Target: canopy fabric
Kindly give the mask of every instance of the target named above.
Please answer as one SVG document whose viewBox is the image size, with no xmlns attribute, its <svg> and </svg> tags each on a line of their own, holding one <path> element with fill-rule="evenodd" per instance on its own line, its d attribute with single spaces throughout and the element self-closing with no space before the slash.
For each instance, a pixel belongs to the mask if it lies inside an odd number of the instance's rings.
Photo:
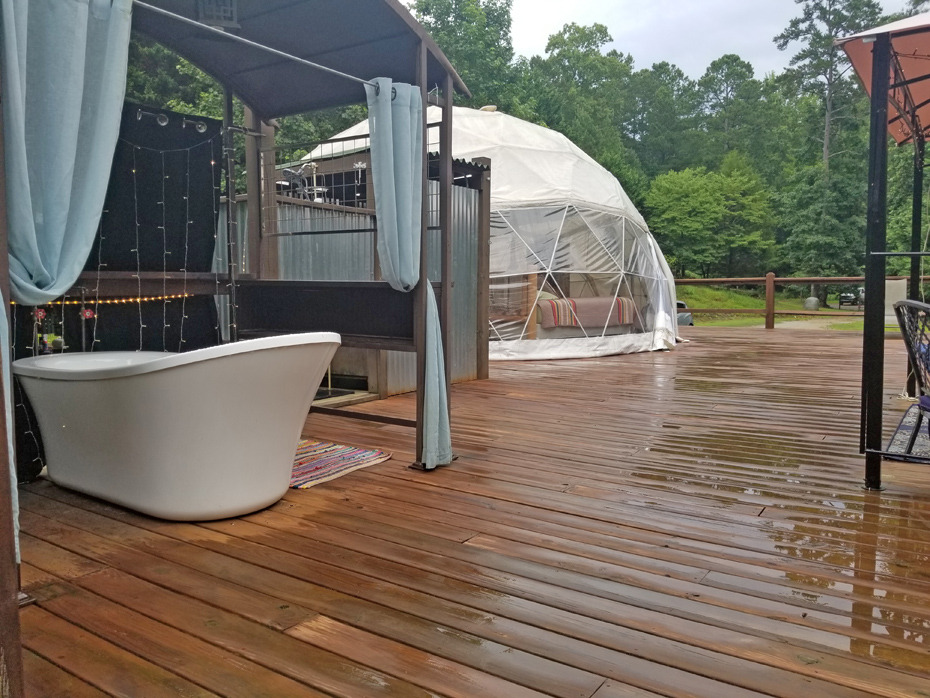
<svg viewBox="0 0 930 698">
<path fill-rule="evenodd" d="M 889 112 L 889 133 L 899 145 L 911 140 L 918 129 L 925 134 L 930 124 L 930 79 L 926 79 L 930 74 L 930 13 L 923 13 L 837 40 L 836 44 L 844 49 L 867 92 L 871 95 L 872 67 L 872 49 L 875 37 L 882 34 L 889 34 L 893 53 L 891 81 L 894 86 L 889 95 L 891 108 Z"/>
<path fill-rule="evenodd" d="M 3 110 L 11 291 L 14 300 L 29 305 L 44 304 L 61 296 L 76 282 L 91 249 L 102 212 L 114 150 L 117 142 L 126 80 L 132 0 L 4 0 L 2 6 Z M 4 384 L 9 387 L 9 345 L 6 313 L 0 313 L 0 341 L 3 350 Z M 9 393 L 6 397 L 8 435 L 13 435 Z M 15 466 L 10 464 L 15 483 Z"/>
<path fill-rule="evenodd" d="M 467 95 L 467 88 L 432 39 L 398 0 L 237 0 L 237 28 L 231 29 L 237 36 L 365 80 L 384 75 L 401 82 L 416 83 L 416 58 L 419 41 L 424 41 L 428 52 L 427 75 L 428 84 L 443 84 L 447 73 L 452 75 L 457 89 Z M 185 57 L 226 86 L 263 118 L 276 117 L 365 101 L 365 94 L 360 84 L 288 60 L 157 13 L 136 4 L 132 27 Z M 148 4 L 192 20 L 198 20 L 198 0 L 145 0 Z"/>
<path fill-rule="evenodd" d="M 423 155 L 424 145 L 422 100 L 420 90 L 408 84 L 393 83 L 389 78 L 376 78 L 377 87 L 367 86 L 371 143 L 371 161 L 378 229 L 377 245 L 383 278 L 397 291 L 410 292 L 422 281 L 427 287 L 426 322 L 426 376 L 424 395 L 423 453 L 416 455 L 428 470 L 452 461 L 451 439 L 439 313 L 432 285 L 420 276 L 423 188 Z"/>
</svg>

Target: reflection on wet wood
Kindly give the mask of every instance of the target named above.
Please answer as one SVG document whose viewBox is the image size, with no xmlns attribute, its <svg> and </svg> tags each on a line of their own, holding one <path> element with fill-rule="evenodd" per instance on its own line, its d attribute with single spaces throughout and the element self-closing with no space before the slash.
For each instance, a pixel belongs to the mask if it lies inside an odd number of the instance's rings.
<svg viewBox="0 0 930 698">
<path fill-rule="evenodd" d="M 39 604 L 22 612 L 28 696 L 456 696 L 464 698 L 547 695 L 563 698 L 930 697 L 930 467 L 886 463 L 886 492 L 862 492 L 862 459 L 857 452 L 860 335 L 855 333 L 688 328 L 692 343 L 667 353 L 588 360 L 492 365 L 491 380 L 453 388 L 455 465 L 430 474 L 411 470 L 413 434 L 405 428 L 312 414 L 306 430 L 315 437 L 395 451 L 396 459 L 306 491 L 291 491 L 281 503 L 249 517 L 196 525 L 161 522 L 40 482 L 23 488 L 23 580 Z M 905 381 L 903 347 L 889 340 L 888 429 L 907 405 L 894 398 Z M 350 408 L 398 418 L 413 414 L 413 395 Z"/>
</svg>

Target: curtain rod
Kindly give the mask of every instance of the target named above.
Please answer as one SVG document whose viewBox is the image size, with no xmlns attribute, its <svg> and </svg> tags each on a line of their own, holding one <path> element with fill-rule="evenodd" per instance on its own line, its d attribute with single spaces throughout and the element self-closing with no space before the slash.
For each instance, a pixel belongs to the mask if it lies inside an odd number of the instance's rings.
<svg viewBox="0 0 930 698">
<path fill-rule="evenodd" d="M 213 33 L 240 43 L 309 67 L 362 84 L 374 87 L 380 92 L 380 85 L 357 77 L 292 55 L 270 47 L 238 36 L 171 12 L 148 4 L 139 0 L 135 0 L 134 5 L 185 24 Z"/>
</svg>

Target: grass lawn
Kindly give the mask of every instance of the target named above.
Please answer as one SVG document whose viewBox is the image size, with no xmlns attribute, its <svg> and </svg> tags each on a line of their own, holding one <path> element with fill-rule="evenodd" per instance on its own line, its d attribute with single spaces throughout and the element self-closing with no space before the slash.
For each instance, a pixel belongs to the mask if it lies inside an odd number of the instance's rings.
<svg viewBox="0 0 930 698">
<path fill-rule="evenodd" d="M 695 325 L 702 326 L 727 327 L 735 327 L 764 326 L 765 322 L 764 316 L 746 315 L 707 315 L 701 314 L 695 317 Z"/>
<path fill-rule="evenodd" d="M 722 327 L 750 327 L 755 326 L 762 327 L 766 323 L 763 315 L 722 314 L 702 314 L 695 317 L 695 324 L 699 326 Z M 776 324 L 789 321 L 801 321 L 817 319 L 809 316 L 776 316 Z M 842 327 L 838 329 L 857 329 L 854 327 Z M 844 323 L 852 326 L 857 323 Z M 860 321 L 858 329 L 862 329 Z"/>
<path fill-rule="evenodd" d="M 761 288 L 749 290 L 710 286 L 679 285 L 676 290 L 678 299 L 686 302 L 690 308 L 711 309 L 765 309 L 764 293 Z M 738 327 L 760 326 L 764 325 L 764 317 L 760 315 L 722 314 L 699 314 L 695 316 L 695 324 L 703 326 Z M 777 291 L 776 296 L 776 310 L 803 310 L 804 299 L 787 297 Z M 862 321 L 845 323 L 838 319 L 836 329 L 862 330 Z M 778 316 L 775 323 L 809 318 L 803 316 Z M 837 309 L 837 298 L 831 298 L 832 311 Z M 857 306 L 843 306 L 842 310 L 857 311 Z"/>
<path fill-rule="evenodd" d="M 845 322 L 840 322 L 830 325 L 828 329 L 835 330 L 860 331 L 860 332 L 864 330 L 864 321 L 860 319 L 859 321 Z"/>
</svg>

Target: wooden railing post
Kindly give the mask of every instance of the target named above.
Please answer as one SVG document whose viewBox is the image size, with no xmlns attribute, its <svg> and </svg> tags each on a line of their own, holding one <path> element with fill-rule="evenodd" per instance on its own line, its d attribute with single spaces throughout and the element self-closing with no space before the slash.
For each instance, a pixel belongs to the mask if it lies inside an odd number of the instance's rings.
<svg viewBox="0 0 930 698">
<path fill-rule="evenodd" d="M 769 330 L 775 328 L 775 273 L 769 272 L 766 276 L 766 305 L 765 328 Z"/>
</svg>

